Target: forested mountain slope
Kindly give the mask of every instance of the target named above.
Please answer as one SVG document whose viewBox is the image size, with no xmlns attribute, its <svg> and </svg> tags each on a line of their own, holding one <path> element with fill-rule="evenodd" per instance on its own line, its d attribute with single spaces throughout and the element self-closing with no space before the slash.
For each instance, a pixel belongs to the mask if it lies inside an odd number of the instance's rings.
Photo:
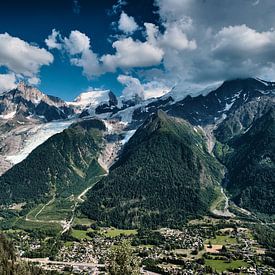
<svg viewBox="0 0 275 275">
<path fill-rule="evenodd" d="M 214 189 L 222 179 L 222 166 L 208 152 L 204 141 L 204 137 L 198 128 L 194 128 L 185 121 L 167 116 L 164 112 L 158 111 L 155 115 L 151 116 L 137 131 L 127 144 L 119 160 L 112 168 L 110 174 L 99 182 L 89 191 L 87 200 L 82 207 L 83 212 L 91 218 L 96 220 L 102 224 L 120 227 L 141 227 L 174 226 L 184 223 L 189 218 L 207 213 L 211 202 L 215 196 Z"/>
<path fill-rule="evenodd" d="M 62 132 L 53 136 L 44 143 L 38 147 L 24 160 L 6 172 L 0 179 L 0 202 L 4 203 L 32 201 L 38 201 L 44 197 L 48 197 L 53 195 L 66 197 L 79 190 L 83 190 L 83 186 L 88 186 L 90 178 L 103 173 L 103 169 L 100 166 L 97 161 L 98 156 L 101 149 L 102 139 L 102 133 L 105 129 L 105 125 L 102 121 L 95 119 L 81 121 L 74 124 Z"/>
<path fill-rule="evenodd" d="M 232 196 L 232 199 L 240 206 L 253 211 L 269 214 L 275 214 L 275 105 L 268 112 L 254 122 L 251 128 L 245 133 L 228 141 L 227 145 L 230 152 L 223 158 L 228 169 L 228 173 L 229 183 L 227 187 Z"/>
</svg>

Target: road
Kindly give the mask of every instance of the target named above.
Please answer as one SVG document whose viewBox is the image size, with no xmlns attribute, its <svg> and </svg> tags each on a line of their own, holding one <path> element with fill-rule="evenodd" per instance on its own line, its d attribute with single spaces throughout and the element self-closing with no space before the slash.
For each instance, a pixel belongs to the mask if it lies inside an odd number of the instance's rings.
<svg viewBox="0 0 275 275">
<path fill-rule="evenodd" d="M 54 265 L 64 265 L 68 266 L 83 267 L 89 267 L 93 268 L 98 267 L 104 267 L 104 265 L 102 264 L 92 263 L 88 263 L 70 262 L 56 261 L 52 261 L 47 258 L 22 258 L 22 260 L 29 262 L 45 264 Z"/>
</svg>

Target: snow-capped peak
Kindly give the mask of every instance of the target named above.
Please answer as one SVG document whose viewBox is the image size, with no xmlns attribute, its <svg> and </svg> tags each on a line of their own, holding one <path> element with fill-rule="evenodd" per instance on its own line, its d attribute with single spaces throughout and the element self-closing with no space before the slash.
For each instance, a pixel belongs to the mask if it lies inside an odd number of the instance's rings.
<svg viewBox="0 0 275 275">
<path fill-rule="evenodd" d="M 47 96 L 36 88 L 28 85 L 22 81 L 17 85 L 18 92 L 19 91 L 23 94 L 24 98 L 30 101 L 35 104 L 39 104 L 41 101 L 42 100 L 46 98 Z"/>
<path fill-rule="evenodd" d="M 84 109 L 86 107 L 97 107 L 99 104 L 106 103 L 109 101 L 109 96 L 110 90 L 93 90 L 85 92 L 84 92 L 79 95 L 73 102 L 67 102 L 69 105 L 77 107 L 80 109 Z"/>
</svg>

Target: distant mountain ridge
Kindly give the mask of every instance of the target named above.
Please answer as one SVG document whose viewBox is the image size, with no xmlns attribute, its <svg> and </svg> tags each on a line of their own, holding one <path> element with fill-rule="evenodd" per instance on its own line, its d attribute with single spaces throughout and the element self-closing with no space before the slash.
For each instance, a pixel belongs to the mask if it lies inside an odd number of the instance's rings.
<svg viewBox="0 0 275 275">
<path fill-rule="evenodd" d="M 232 112 L 244 104 L 258 97 L 262 97 L 263 95 L 273 97 L 275 96 L 275 83 L 267 82 L 251 78 L 246 79 L 239 79 L 226 81 L 218 88 L 210 92 L 206 96 L 200 95 L 193 97 L 189 95 L 182 100 L 175 102 L 172 97 L 169 97 L 169 94 L 135 110 L 133 114 L 133 121 L 142 121 L 152 113 L 156 112 L 157 109 L 161 109 L 165 111 L 170 115 L 188 120 L 191 124 L 204 126 L 208 124 L 215 124 L 220 119 L 224 119 Z"/>
<path fill-rule="evenodd" d="M 57 97 L 47 95 L 43 93 L 37 89 L 27 85 L 22 82 L 18 84 L 18 87 L 1 95 L 0 96 L 0 118 L 7 119 L 12 119 L 13 117 L 17 117 L 25 118 L 29 116 L 36 116 L 42 118 L 46 121 L 50 121 L 54 120 L 65 119 L 74 114 L 74 110 L 67 105 L 65 101 Z"/>
<path fill-rule="evenodd" d="M 4 104 L 8 103 L 4 116 L 16 111 L 14 118 L 0 118 L 0 153 L 5 153 L 10 135 L 5 135 L 1 140 L 1 133 L 9 133 L 15 138 L 19 129 L 22 138 L 29 136 L 34 125 L 42 125 L 48 122 L 45 114 L 58 113 L 65 113 L 64 109 L 69 108 L 68 123 L 63 127 L 68 129 L 52 137 L 33 151 L 28 157 L 0 177 L 2 200 L 7 202 L 30 200 L 35 196 L 28 193 L 29 183 L 38 184 L 36 197 L 42 199 L 49 196 L 53 189 L 51 185 L 56 186 L 61 193 L 66 194 L 66 189 L 71 190 L 79 184 L 89 184 L 88 174 L 102 171 L 96 159 L 100 150 L 104 151 L 104 159 L 116 160 L 108 175 L 89 191 L 88 200 L 81 208 L 84 213 L 101 224 L 127 228 L 147 225 L 151 227 L 166 226 L 183 224 L 191 217 L 197 217 L 209 213 L 211 204 L 221 187 L 224 165 L 227 171 L 227 183 L 224 187 L 233 201 L 238 205 L 255 212 L 274 214 L 273 202 L 274 192 L 274 125 L 275 83 L 250 78 L 225 81 L 221 86 L 206 94 L 175 99 L 171 93 L 156 99 L 141 100 L 138 96 L 126 101 L 122 97 L 117 98 L 110 90 L 82 93 L 74 103 L 68 103 L 50 96 L 45 96 L 36 89 L 25 87 L 5 93 Z M 106 133 L 106 143 L 96 142 L 97 137 L 90 133 L 88 121 L 95 121 Z M 38 116 L 40 103 L 46 105 L 43 119 Z M 43 152 L 46 156 L 37 169 L 36 162 L 40 157 L 38 152 Z M 26 189 L 17 189 L 18 179 L 26 185 Z M 90 159 L 90 152 L 94 159 L 93 165 L 89 166 L 84 159 Z M 66 179 L 59 178 L 57 183 L 56 173 L 62 174 Z M 72 117 L 78 122 L 70 127 Z M 17 138 L 11 141 L 16 150 Z M 20 115 L 26 120 L 17 120 Z M 51 169 L 50 177 L 46 170 Z M 37 181 L 36 174 L 41 175 Z M 67 147 L 64 140 L 71 146 Z M 94 142 L 96 147 L 90 146 Z"/>
</svg>

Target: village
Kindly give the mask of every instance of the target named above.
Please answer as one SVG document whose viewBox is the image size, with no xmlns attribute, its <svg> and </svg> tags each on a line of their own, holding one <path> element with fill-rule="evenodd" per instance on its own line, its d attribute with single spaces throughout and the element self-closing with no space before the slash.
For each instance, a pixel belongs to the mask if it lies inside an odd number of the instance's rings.
<svg viewBox="0 0 275 275">
<path fill-rule="evenodd" d="M 95 226 L 89 219 L 76 219 L 72 229 L 62 236 L 49 237 L 20 230 L 10 230 L 5 233 L 15 240 L 18 255 L 27 261 L 31 261 L 48 270 L 55 270 L 63 274 L 106 274 L 106 265 L 111 248 L 119 245 L 125 240 L 130 241 L 134 253 L 140 260 L 142 264 L 141 274 L 195 274 L 248 274 L 275 274 L 275 268 L 266 264 L 266 248 L 260 245 L 254 237 L 251 230 L 247 224 L 238 220 L 224 220 L 207 217 L 202 220 L 196 220 L 189 222 L 186 226 L 176 229 L 164 228 L 157 230 L 144 229 L 134 230 L 127 230 Z"/>
</svg>

